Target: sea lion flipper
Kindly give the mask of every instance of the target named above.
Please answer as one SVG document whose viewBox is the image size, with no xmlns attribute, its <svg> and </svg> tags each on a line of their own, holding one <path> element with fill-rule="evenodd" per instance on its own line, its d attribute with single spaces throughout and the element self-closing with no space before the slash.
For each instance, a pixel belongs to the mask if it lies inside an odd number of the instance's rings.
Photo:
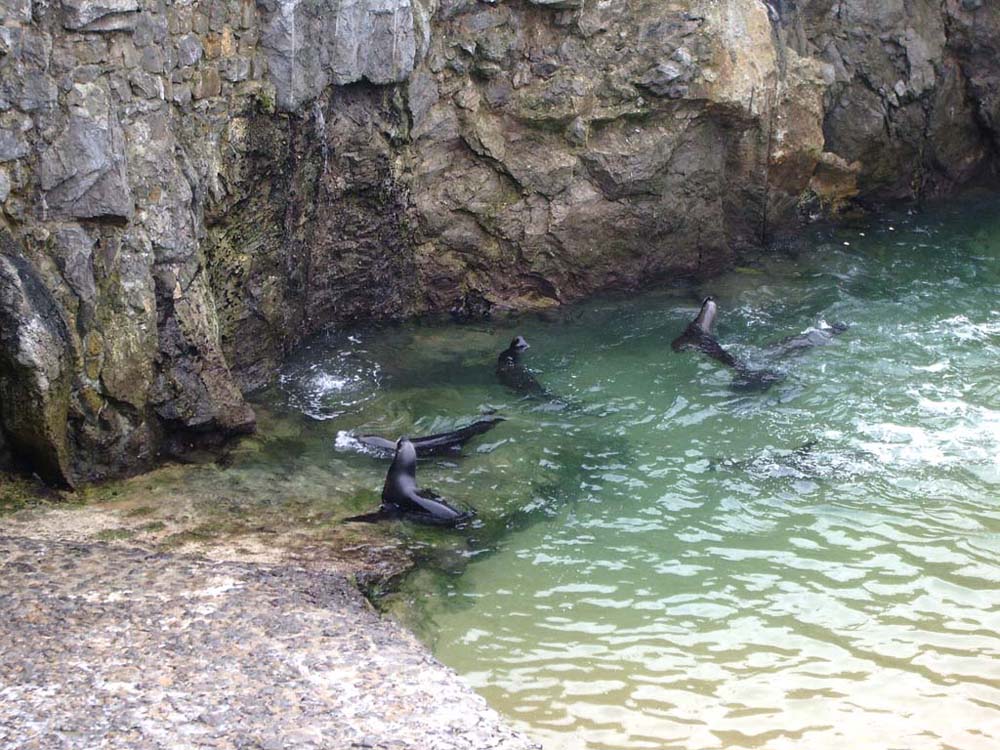
<svg viewBox="0 0 1000 750">
<path fill-rule="evenodd" d="M 362 435 L 355 438 L 358 442 L 365 446 L 391 452 L 395 450 L 395 442 L 377 435 Z"/>
<path fill-rule="evenodd" d="M 408 494 L 409 500 L 436 520 L 452 522 L 460 520 L 465 514 L 449 505 L 441 496 L 431 490 L 421 489 Z"/>
<path fill-rule="evenodd" d="M 725 349 L 721 345 L 715 337 L 708 334 L 703 334 L 698 343 L 698 349 L 707 355 L 719 361 L 728 367 L 738 369 L 742 367 L 738 360 Z"/>
<path fill-rule="evenodd" d="M 506 418 L 499 416 L 492 416 L 476 421 L 457 430 L 420 437 L 411 439 L 419 455 L 459 448 L 474 437 L 489 431 Z"/>
<path fill-rule="evenodd" d="M 411 441 L 419 456 L 430 455 L 458 449 L 471 439 L 490 430 L 501 422 L 506 421 L 506 417 L 498 416 L 487 416 L 461 428 L 453 431 L 412 438 Z M 395 452 L 396 448 L 396 442 L 377 435 L 361 435 L 356 438 L 357 442 L 367 447 L 374 448 L 380 451 Z"/>
</svg>

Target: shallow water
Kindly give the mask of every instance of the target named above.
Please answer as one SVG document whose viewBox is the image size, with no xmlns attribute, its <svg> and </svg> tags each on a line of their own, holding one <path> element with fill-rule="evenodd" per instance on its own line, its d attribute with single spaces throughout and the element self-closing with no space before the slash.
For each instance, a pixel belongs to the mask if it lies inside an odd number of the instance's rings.
<svg viewBox="0 0 1000 750">
<path fill-rule="evenodd" d="M 392 605 L 435 650 L 513 722 L 550 748 L 983 748 L 1000 746 L 1000 218 L 994 196 L 916 213 L 895 213 L 846 229 L 816 231 L 795 254 L 781 253 L 703 285 L 591 302 L 546 316 L 474 326 L 415 325 L 323 337 L 300 353 L 260 404 L 295 426 L 293 437 L 235 461 L 225 481 L 270 488 L 278 506 L 288 497 L 349 497 L 357 511 L 375 509 L 387 461 L 358 453 L 349 433 L 424 434 L 457 427 L 494 408 L 508 420 L 468 446 L 463 457 L 421 462 L 417 482 L 479 512 L 473 527 L 455 532 L 397 524 L 425 552 L 426 564 L 407 580 Z M 741 358 L 786 372 L 788 378 L 764 393 L 735 393 L 729 372 L 705 356 L 671 353 L 669 346 L 709 291 L 719 300 L 718 338 Z M 516 333 L 532 342 L 524 360 L 557 398 L 523 401 L 495 382 L 494 357 Z M 775 363 L 763 347 L 776 339 L 840 320 L 851 328 L 828 344 Z"/>
</svg>

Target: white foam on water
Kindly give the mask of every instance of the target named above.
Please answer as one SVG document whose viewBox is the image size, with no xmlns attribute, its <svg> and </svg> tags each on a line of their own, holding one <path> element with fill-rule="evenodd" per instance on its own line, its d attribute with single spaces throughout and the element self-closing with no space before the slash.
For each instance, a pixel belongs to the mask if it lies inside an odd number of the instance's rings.
<svg viewBox="0 0 1000 750">
<path fill-rule="evenodd" d="M 889 423 L 859 424 L 859 433 L 870 439 L 860 441 L 860 446 L 886 464 L 902 463 L 910 465 L 951 466 L 979 461 L 996 461 L 1000 451 L 1000 411 L 956 401 L 934 401 L 922 398 L 919 404 L 925 414 L 962 416 L 962 423 L 940 428 Z"/>
<path fill-rule="evenodd" d="M 349 432 L 341 430 L 337 434 L 334 443 L 335 450 L 344 451 L 362 451 L 364 447 L 355 437 L 354 435 Z"/>
</svg>

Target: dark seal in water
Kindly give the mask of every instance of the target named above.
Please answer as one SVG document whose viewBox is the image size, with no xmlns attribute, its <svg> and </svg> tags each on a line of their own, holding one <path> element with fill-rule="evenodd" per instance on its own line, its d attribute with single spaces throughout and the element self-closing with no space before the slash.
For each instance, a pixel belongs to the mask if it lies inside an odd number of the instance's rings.
<svg viewBox="0 0 1000 750">
<path fill-rule="evenodd" d="M 391 518 L 402 518 L 420 523 L 444 526 L 456 526 L 469 520 L 474 514 L 470 511 L 461 511 L 454 508 L 432 490 L 418 488 L 415 480 L 417 455 L 413 442 L 404 437 L 397 442 L 395 455 L 387 473 L 381 496 L 382 504 L 378 512 L 353 517 L 346 520 L 371 522 Z"/>
<path fill-rule="evenodd" d="M 711 331 L 717 315 L 717 304 L 712 296 L 707 296 L 704 300 L 697 316 L 689 323 L 681 334 L 671 342 L 671 348 L 676 352 L 691 350 L 697 350 L 718 361 L 735 371 L 731 386 L 734 390 L 741 391 L 766 390 L 776 383 L 784 379 L 784 374 L 766 369 L 756 369 L 738 360 L 722 346 Z"/>
<path fill-rule="evenodd" d="M 815 347 L 828 345 L 833 342 L 834 337 L 848 330 L 848 324 L 841 322 L 830 325 L 824 323 L 820 326 L 796 335 L 790 336 L 768 345 L 765 349 L 769 356 L 778 358 L 798 354 Z"/>
<path fill-rule="evenodd" d="M 498 357 L 496 369 L 497 376 L 502 384 L 520 393 L 538 396 L 547 395 L 547 391 L 526 367 L 520 362 L 521 354 L 531 346 L 522 336 L 517 336 L 511 342 L 508 348 L 501 352 Z"/>
<path fill-rule="evenodd" d="M 412 438 L 412 443 L 419 457 L 457 452 L 464 444 L 474 437 L 489 431 L 501 422 L 505 421 L 505 417 L 497 416 L 491 416 L 476 421 L 459 429 L 453 431 Z M 357 437 L 357 441 L 366 446 L 389 452 L 395 452 L 397 442 L 377 435 L 363 435 Z"/>
</svg>

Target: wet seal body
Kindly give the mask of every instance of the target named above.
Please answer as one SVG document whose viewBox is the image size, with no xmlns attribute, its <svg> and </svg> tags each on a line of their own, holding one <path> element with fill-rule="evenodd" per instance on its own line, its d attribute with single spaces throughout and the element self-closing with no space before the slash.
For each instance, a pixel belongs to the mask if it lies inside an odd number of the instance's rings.
<svg viewBox="0 0 1000 750">
<path fill-rule="evenodd" d="M 518 336 L 511 341 L 508 348 L 501 352 L 498 357 L 496 371 L 498 378 L 503 385 L 522 394 L 536 396 L 545 396 L 549 393 L 525 366 L 520 363 L 521 354 L 531 346 L 522 336 Z"/>
<path fill-rule="evenodd" d="M 695 319 L 689 323 L 682 333 L 670 343 L 673 351 L 678 352 L 689 350 L 698 350 L 732 368 L 738 368 L 740 363 L 720 345 L 711 330 L 717 315 L 717 304 L 712 296 L 707 296 L 703 301 L 699 312 Z"/>
<path fill-rule="evenodd" d="M 353 517 L 346 520 L 371 522 L 393 518 L 402 518 L 420 523 L 443 526 L 456 526 L 468 521 L 474 514 L 470 511 L 460 511 L 452 507 L 442 498 L 431 490 L 417 488 L 415 476 L 416 470 L 417 452 L 412 442 L 404 437 L 397 440 L 395 457 L 387 473 L 381 496 L 382 503 L 378 512 Z"/>
<path fill-rule="evenodd" d="M 474 437 L 489 431 L 501 422 L 505 421 L 505 417 L 497 416 L 491 416 L 476 421 L 457 430 L 425 436 L 415 437 L 410 440 L 414 447 L 418 457 L 445 454 L 457 452 L 467 442 Z M 358 442 L 368 447 L 388 452 L 395 452 L 397 448 L 397 442 L 375 435 L 364 435 L 357 437 Z"/>
<path fill-rule="evenodd" d="M 823 322 L 819 327 L 813 328 L 803 333 L 787 337 L 771 344 L 765 348 L 769 355 L 775 357 L 783 357 L 798 354 L 815 347 L 828 345 L 833 342 L 834 337 L 848 330 L 849 326 L 845 323 L 839 322 L 830 325 Z"/>
<path fill-rule="evenodd" d="M 697 350 L 718 361 L 735 371 L 731 386 L 734 391 L 763 391 L 784 379 L 784 374 L 768 370 L 755 369 L 738 360 L 723 347 L 712 333 L 712 329 L 717 313 L 717 304 L 712 296 L 707 296 L 703 301 L 698 315 L 687 326 L 681 334 L 671 342 L 671 349 L 676 352 L 691 350 Z"/>
</svg>

